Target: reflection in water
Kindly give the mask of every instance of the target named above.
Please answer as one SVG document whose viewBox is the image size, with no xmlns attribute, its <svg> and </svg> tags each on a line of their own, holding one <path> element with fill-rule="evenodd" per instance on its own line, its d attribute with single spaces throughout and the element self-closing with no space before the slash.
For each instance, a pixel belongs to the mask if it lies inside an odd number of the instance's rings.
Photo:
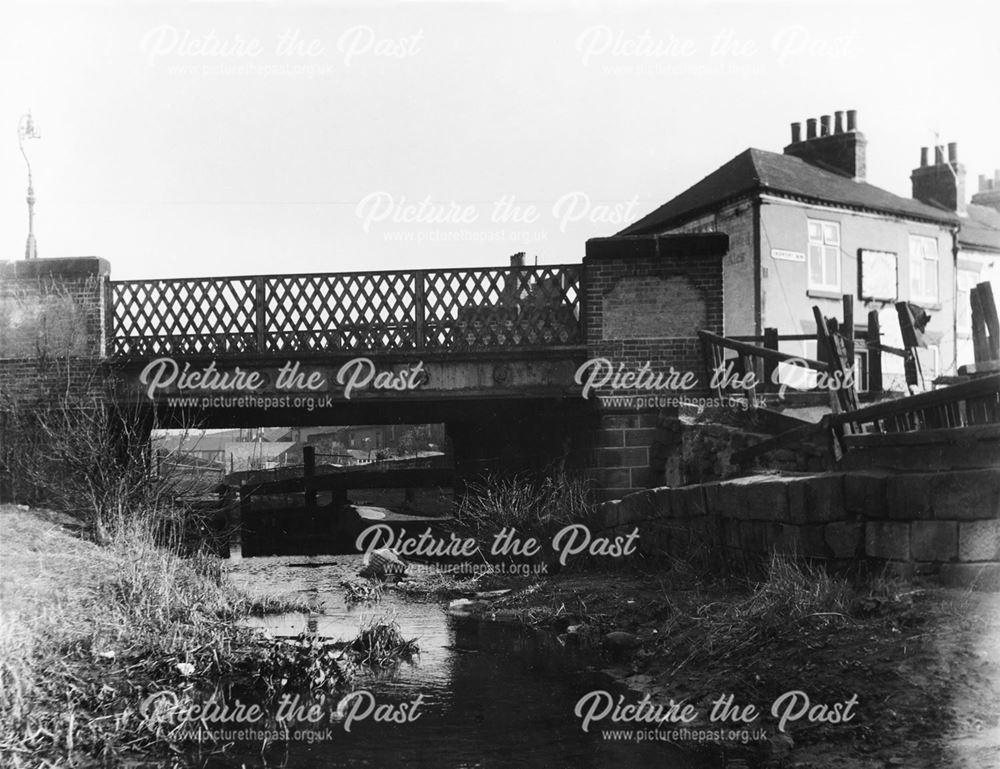
<svg viewBox="0 0 1000 769">
<path fill-rule="evenodd" d="M 377 703 L 398 706 L 422 695 L 418 718 L 409 723 L 376 723 L 372 718 L 354 723 L 348 733 L 336 718 L 312 728 L 319 742 L 297 741 L 271 745 L 261 755 L 261 744 L 238 744 L 223 756 L 189 757 L 192 765 L 207 767 L 424 767 L 442 769 L 485 767 L 579 767 L 588 768 L 659 767 L 673 769 L 719 765 L 695 760 L 668 743 L 604 740 L 600 727 L 584 733 L 572 711 L 578 699 L 589 690 L 610 688 L 607 678 L 588 670 L 588 652 L 562 646 L 553 636 L 510 625 L 478 622 L 470 618 L 450 616 L 438 604 L 409 602 L 390 592 L 378 607 L 347 607 L 338 588 L 317 596 L 321 612 L 315 615 L 288 615 L 254 622 L 280 634 L 295 635 L 307 629 L 312 618 L 318 635 L 346 639 L 356 635 L 361 617 L 394 609 L 405 637 L 418 637 L 421 653 L 414 665 L 402 665 L 392 680 L 358 680 L 356 687 L 369 690 Z M 291 583 L 307 593 L 343 578 L 345 562 L 354 565 L 355 560 L 296 570 L 285 564 L 251 564 L 252 580 L 258 588 L 288 590 Z"/>
</svg>

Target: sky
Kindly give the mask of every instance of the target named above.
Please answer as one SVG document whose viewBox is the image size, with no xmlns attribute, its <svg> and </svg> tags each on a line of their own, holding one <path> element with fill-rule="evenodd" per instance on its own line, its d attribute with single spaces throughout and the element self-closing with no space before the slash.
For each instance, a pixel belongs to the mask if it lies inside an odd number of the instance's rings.
<svg viewBox="0 0 1000 769">
<path fill-rule="evenodd" d="M 677 194 L 749 146 L 779 152 L 790 140 L 789 123 L 853 108 L 868 142 L 868 181 L 907 197 L 921 146 L 955 141 L 973 193 L 979 176 L 1000 168 L 1000 106 L 992 80 L 1000 69 L 1000 43 L 988 2 L 554 2 L 240 2 L 67 3 L 6 1 L 0 5 L 0 127 L 0 257 L 0 261 L 22 258 L 27 230 L 27 170 L 18 145 L 18 121 L 30 109 L 41 137 L 24 143 L 34 174 L 37 248 L 41 257 L 96 255 L 108 260 L 117 279 L 503 265 L 514 252 L 526 251 L 529 264 L 579 263 L 588 238 L 611 235 Z"/>
</svg>

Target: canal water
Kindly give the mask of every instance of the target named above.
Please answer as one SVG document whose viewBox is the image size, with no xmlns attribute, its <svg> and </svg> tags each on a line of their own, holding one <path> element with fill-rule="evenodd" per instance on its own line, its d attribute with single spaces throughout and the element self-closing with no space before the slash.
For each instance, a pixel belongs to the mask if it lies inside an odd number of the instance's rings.
<svg viewBox="0 0 1000 769">
<path fill-rule="evenodd" d="M 355 722 L 348 733 L 338 721 L 328 729 L 315 729 L 315 743 L 300 739 L 270 746 L 262 753 L 260 743 L 235 743 L 224 755 L 191 755 L 188 764 L 209 769 L 228 767 L 424 767 L 435 769 L 465 769 L 499 767 L 591 768 L 656 767 L 663 769 L 696 769 L 720 764 L 696 757 L 668 742 L 639 742 L 635 736 L 612 739 L 601 732 L 619 727 L 608 722 L 584 732 L 573 711 L 579 698 L 594 689 L 626 694 L 598 671 L 601 661 L 593 653 L 562 645 L 555 636 L 505 623 L 482 622 L 447 612 L 447 603 L 414 601 L 390 589 L 379 604 L 348 606 L 340 581 L 357 573 L 359 556 L 252 558 L 233 569 L 234 580 L 258 590 L 298 594 L 310 601 L 316 610 L 313 614 L 286 615 L 254 620 L 255 625 L 281 635 L 294 635 L 309 629 L 329 638 L 353 639 L 363 618 L 393 611 L 405 637 L 418 639 L 420 653 L 413 665 L 403 664 L 392 678 L 355 681 L 355 687 L 369 690 L 375 703 L 398 705 L 422 696 L 418 719 L 405 723 Z M 635 694 L 627 694 L 628 703 L 639 699 Z"/>
</svg>

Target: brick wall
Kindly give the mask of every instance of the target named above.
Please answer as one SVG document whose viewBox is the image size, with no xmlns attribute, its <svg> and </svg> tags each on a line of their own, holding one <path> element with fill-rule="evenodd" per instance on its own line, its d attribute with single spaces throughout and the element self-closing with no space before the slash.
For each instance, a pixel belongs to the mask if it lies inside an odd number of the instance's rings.
<svg viewBox="0 0 1000 769">
<path fill-rule="evenodd" d="M 702 361 L 696 331 L 700 328 L 723 333 L 722 261 L 727 249 L 728 237 L 718 234 L 643 236 L 594 239 L 588 241 L 584 266 L 584 319 L 589 357 L 605 357 L 632 368 L 649 360 L 654 369 L 685 368 L 701 373 Z"/>
<path fill-rule="evenodd" d="M 745 569 L 764 560 L 772 552 L 819 559 L 836 564 L 872 563 L 908 575 L 935 575 L 947 583 L 1000 589 L 1000 469 L 898 474 L 861 472 L 792 476 L 756 476 L 691 486 L 645 490 L 602 505 L 603 523 L 621 535 L 639 527 L 641 551 L 649 557 L 689 557 L 700 552 L 730 567 Z"/>
<path fill-rule="evenodd" d="M 110 269 L 106 261 L 91 257 L 0 262 L 0 496 L 11 495 L 12 479 L 3 475 L 18 437 L 7 433 L 16 421 L 24 429 L 24 422 L 14 416 L 31 414 L 33 408 L 42 405 L 54 406 L 68 401 L 79 404 L 87 397 L 105 397 L 106 381 L 101 366 L 105 351 L 107 286 Z"/>
<path fill-rule="evenodd" d="M 52 399 L 54 393 L 72 392 L 94 387 L 99 365 L 105 353 L 107 291 L 110 267 L 107 261 L 94 257 L 77 257 L 0 263 L 0 393 L 23 403 Z"/>
<path fill-rule="evenodd" d="M 606 358 L 614 368 L 632 371 L 648 363 L 654 373 L 694 371 L 700 384 L 694 391 L 656 393 L 662 395 L 707 395 L 702 354 L 696 330 L 706 329 L 721 333 L 723 326 L 722 262 L 729 241 L 724 234 L 646 236 L 593 239 L 588 241 L 584 266 L 583 316 L 586 332 L 588 358 Z M 609 386 L 597 389 L 589 396 L 593 408 L 599 412 L 596 426 L 584 439 L 591 449 L 586 463 L 600 498 L 611 499 L 664 481 L 664 463 L 676 436 L 676 408 L 601 405 L 599 395 L 642 395 L 644 390 L 614 390 Z"/>
</svg>

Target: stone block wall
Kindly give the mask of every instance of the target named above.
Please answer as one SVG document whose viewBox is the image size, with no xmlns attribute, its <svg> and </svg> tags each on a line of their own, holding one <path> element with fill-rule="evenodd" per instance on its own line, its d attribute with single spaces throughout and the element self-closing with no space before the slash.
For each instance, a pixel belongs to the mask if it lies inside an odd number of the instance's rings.
<svg viewBox="0 0 1000 769">
<path fill-rule="evenodd" d="M 935 575 L 946 583 L 1000 589 L 1000 469 L 915 474 L 857 472 L 788 476 L 760 475 L 703 484 L 643 490 L 601 505 L 604 526 L 622 535 L 639 526 L 641 552 L 650 557 L 688 557 L 699 552 L 730 568 L 745 569 L 766 559 L 771 552 L 817 559 L 840 565 L 866 563 L 906 575 Z"/>
</svg>

